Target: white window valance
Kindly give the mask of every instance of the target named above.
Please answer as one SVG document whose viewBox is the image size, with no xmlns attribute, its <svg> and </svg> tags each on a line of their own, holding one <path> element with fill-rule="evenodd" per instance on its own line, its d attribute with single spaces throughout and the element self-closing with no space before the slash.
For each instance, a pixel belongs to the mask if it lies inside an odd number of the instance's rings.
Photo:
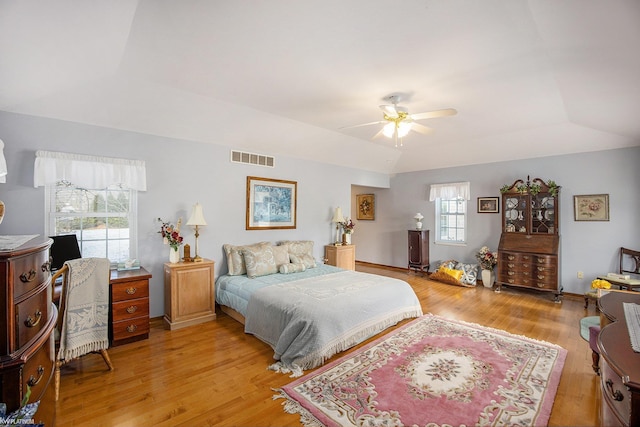
<svg viewBox="0 0 640 427">
<path fill-rule="evenodd" d="M 53 185 L 60 181 L 67 181 L 81 187 L 92 189 L 102 189 L 112 185 L 122 185 L 126 188 L 142 191 L 146 191 L 146 167 L 144 161 L 92 156 L 57 152 L 37 151 L 34 169 L 34 187 Z"/>
<path fill-rule="evenodd" d="M 438 198 L 452 200 L 450 199 L 462 198 L 466 200 L 470 200 L 470 182 L 456 182 L 458 183 L 435 184 L 430 185 L 430 195 L 429 200 L 434 201 Z"/>
</svg>

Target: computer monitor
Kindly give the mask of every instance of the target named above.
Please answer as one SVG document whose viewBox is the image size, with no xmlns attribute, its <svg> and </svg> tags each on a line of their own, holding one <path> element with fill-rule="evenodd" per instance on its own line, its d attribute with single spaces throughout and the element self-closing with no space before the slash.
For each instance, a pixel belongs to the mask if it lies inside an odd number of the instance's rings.
<svg viewBox="0 0 640 427">
<path fill-rule="evenodd" d="M 69 235 L 49 236 L 54 241 L 50 249 L 50 255 L 52 259 L 51 271 L 55 271 L 61 268 L 67 260 L 82 258 L 76 235 L 74 233 Z"/>
</svg>

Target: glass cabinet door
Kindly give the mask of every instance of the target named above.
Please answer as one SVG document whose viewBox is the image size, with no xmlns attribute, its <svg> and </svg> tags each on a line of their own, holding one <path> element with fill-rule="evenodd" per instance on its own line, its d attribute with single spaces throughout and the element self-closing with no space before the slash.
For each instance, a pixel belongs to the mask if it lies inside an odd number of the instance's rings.
<svg viewBox="0 0 640 427">
<path fill-rule="evenodd" d="M 513 195 L 504 198 L 504 216 L 505 232 L 518 232 L 525 233 L 527 232 L 528 218 L 527 201 L 528 197 L 526 196 Z"/>
<path fill-rule="evenodd" d="M 532 226 L 531 233 L 552 234 L 555 232 L 555 198 L 548 193 L 540 193 L 532 197 L 532 207 L 531 205 L 532 213 Z"/>
</svg>

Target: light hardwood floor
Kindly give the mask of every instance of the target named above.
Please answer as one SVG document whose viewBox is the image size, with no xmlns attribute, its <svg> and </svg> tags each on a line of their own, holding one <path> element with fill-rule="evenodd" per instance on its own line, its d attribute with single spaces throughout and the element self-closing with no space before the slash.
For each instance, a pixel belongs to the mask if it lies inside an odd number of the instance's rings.
<svg viewBox="0 0 640 427">
<path fill-rule="evenodd" d="M 57 405 L 57 426 L 300 426 L 299 416 L 285 413 L 281 407 L 282 400 L 272 401 L 273 389 L 293 381 L 288 376 L 267 370 L 274 354 L 269 346 L 243 332 L 243 326 L 220 312 L 216 321 L 173 331 L 165 330 L 160 319 L 153 319 L 149 339 L 108 350 L 116 370 L 109 372 L 100 356 L 90 355 L 62 367 L 60 398 Z M 506 288 L 499 294 L 483 287 L 465 288 L 429 281 L 415 273 L 358 263 L 357 270 L 401 278 L 409 282 L 420 298 L 424 312 L 475 323 L 558 344 L 567 349 L 568 353 L 549 424 L 553 426 L 597 426 L 598 378 L 591 369 L 591 353 L 586 342 L 579 336 L 579 320 L 586 315 L 597 315 L 592 303 L 586 311 L 582 298 L 566 296 L 561 304 L 553 303 L 553 295 Z"/>
</svg>

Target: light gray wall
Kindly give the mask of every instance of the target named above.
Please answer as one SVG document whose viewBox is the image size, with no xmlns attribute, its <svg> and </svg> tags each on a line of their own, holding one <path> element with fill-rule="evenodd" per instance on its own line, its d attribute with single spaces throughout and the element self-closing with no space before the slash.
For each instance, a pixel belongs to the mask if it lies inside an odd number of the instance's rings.
<svg viewBox="0 0 640 427">
<path fill-rule="evenodd" d="M 414 224 L 413 216 L 419 211 L 423 214 L 425 227 L 433 230 L 434 206 L 428 199 L 429 184 L 459 181 L 471 181 L 472 198 L 469 202 L 469 241 L 467 246 L 446 246 L 431 244 L 431 260 L 458 259 L 462 261 L 474 261 L 474 253 L 482 244 L 497 248 L 501 225 L 499 214 L 476 214 L 476 197 L 499 196 L 499 187 L 528 176 L 555 180 L 561 187 L 562 282 L 566 292 L 581 293 L 588 289 L 592 276 L 617 270 L 617 252 L 620 246 L 640 249 L 640 229 L 638 225 L 640 168 L 640 147 L 628 149 L 399 174 L 394 177 L 278 156 L 274 169 L 229 163 L 229 146 L 205 144 L 16 114 L 0 112 L 0 139 L 4 139 L 9 171 L 6 184 L 0 184 L 0 197 L 7 205 L 6 217 L 0 227 L 0 234 L 42 234 L 44 230 L 44 189 L 33 187 L 33 164 L 36 149 L 146 160 L 148 191 L 139 193 L 139 260 L 153 275 L 151 282 L 151 316 L 160 316 L 164 313 L 163 280 L 163 263 L 168 260 L 168 248 L 161 243 L 156 217 L 174 221 L 181 215 L 186 222 L 193 203 L 201 202 L 208 225 L 201 230 L 199 242 L 200 255 L 216 260 L 216 276 L 227 270 L 222 248 L 223 243 L 239 244 L 290 239 L 307 239 L 315 241 L 315 258 L 322 259 L 324 244 L 333 243 L 335 230 L 330 221 L 335 206 L 341 206 L 345 215 L 356 216 L 355 194 L 374 193 L 376 197 L 376 221 L 357 221 L 352 243 L 357 244 L 356 259 L 363 261 L 405 268 L 407 264 L 406 233 Z M 298 181 L 298 221 L 296 230 L 245 231 L 246 183 L 247 175 Z M 574 222 L 573 217 L 573 195 L 605 193 L 610 194 L 610 222 Z M 186 241 L 194 246 L 193 231 L 184 228 Z M 576 271 L 584 271 L 585 279 L 576 279 Z"/>
<path fill-rule="evenodd" d="M 640 248 L 640 192 L 638 188 L 640 181 L 640 147 L 488 164 L 400 174 L 391 178 L 391 188 L 383 189 L 359 186 L 352 186 L 352 202 L 357 194 L 372 193 L 376 195 L 376 221 L 358 221 L 351 241 L 356 245 L 357 260 L 407 268 L 407 230 L 415 226 L 414 216 L 418 211 L 424 215 L 423 227 L 430 230 L 430 259 L 432 269 L 437 268 L 436 261 L 451 259 L 475 262 L 474 254 L 484 244 L 496 251 L 500 239 L 502 206 L 499 214 L 477 214 L 477 197 L 500 196 L 499 189 L 505 184 L 511 185 L 515 180 L 538 177 L 546 181 L 550 179 L 562 186 L 560 196 L 561 279 L 565 292 L 580 294 L 588 289 L 593 278 L 599 274 L 617 271 L 619 247 Z M 434 245 L 435 209 L 434 203 L 429 201 L 429 185 L 434 184 L 461 181 L 471 181 L 471 199 L 468 206 L 468 244 L 463 246 Z M 610 201 L 610 222 L 594 222 L 574 221 L 573 208 L 573 195 L 609 193 Z M 577 279 L 577 271 L 584 271 L 584 279 Z"/>
<path fill-rule="evenodd" d="M 317 260 L 324 258 L 324 245 L 333 242 L 335 229 L 330 222 L 335 206 L 341 206 L 348 215 L 351 182 L 380 186 L 389 186 L 389 176 L 278 156 L 274 168 L 230 163 L 230 148 L 222 145 L 205 144 L 10 113 L 0 112 L 0 137 L 4 142 L 9 171 L 6 184 L 0 184 L 0 199 L 6 203 L 6 215 L 0 227 L 0 235 L 44 234 L 44 188 L 33 188 L 33 171 L 35 151 L 42 150 L 146 160 L 148 191 L 139 193 L 138 206 L 139 243 L 138 252 L 141 265 L 152 273 L 150 295 L 151 317 L 164 315 L 163 276 L 163 263 L 168 261 L 168 246 L 163 245 L 159 233 L 158 217 L 174 222 L 181 216 L 186 223 L 193 204 L 201 202 L 208 225 L 200 229 L 199 255 L 216 261 L 216 277 L 227 270 L 222 247 L 224 243 L 241 244 L 268 241 L 302 239 L 315 241 L 314 254 Z M 245 231 L 246 176 L 255 176 L 298 181 L 297 229 Z M 193 230 L 183 227 L 186 242 L 195 250 Z"/>
</svg>

